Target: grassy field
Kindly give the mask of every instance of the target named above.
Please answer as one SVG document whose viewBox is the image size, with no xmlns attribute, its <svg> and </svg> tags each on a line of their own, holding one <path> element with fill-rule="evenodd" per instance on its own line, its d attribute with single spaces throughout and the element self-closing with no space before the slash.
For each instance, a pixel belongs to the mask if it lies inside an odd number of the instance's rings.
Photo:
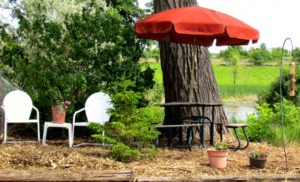
<svg viewBox="0 0 300 182">
<path fill-rule="evenodd" d="M 268 90 L 272 82 L 274 82 L 279 75 L 279 66 L 245 66 L 241 65 L 238 69 L 238 74 L 237 78 L 236 85 L 233 85 L 233 68 L 230 66 L 213 65 L 213 67 L 217 81 L 218 87 L 223 98 L 236 97 L 240 97 L 252 95 L 258 95 Z M 158 85 L 162 85 L 162 74 L 160 66 L 160 63 L 150 63 L 150 66 L 156 70 L 155 75 L 155 79 Z"/>
</svg>

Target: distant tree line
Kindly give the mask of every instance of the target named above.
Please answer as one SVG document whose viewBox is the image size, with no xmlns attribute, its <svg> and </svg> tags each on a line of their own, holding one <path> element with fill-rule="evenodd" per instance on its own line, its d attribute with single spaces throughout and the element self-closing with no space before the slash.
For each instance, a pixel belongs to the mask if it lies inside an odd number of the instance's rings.
<svg viewBox="0 0 300 182">
<path fill-rule="evenodd" d="M 267 44 L 262 43 L 258 48 L 252 48 L 249 50 L 244 49 L 242 46 L 231 46 L 224 50 L 219 52 L 219 53 L 214 54 L 215 57 L 223 60 L 230 65 L 236 66 L 239 61 L 247 61 L 252 64 L 258 66 L 262 65 L 266 63 L 273 62 L 277 63 L 281 61 L 282 51 L 284 60 L 288 59 L 292 59 L 296 62 L 300 62 L 300 48 L 296 47 L 293 51 L 293 55 L 292 56 L 288 55 L 290 50 L 284 50 L 280 47 L 268 49 L 266 45 Z M 152 58 L 158 61 L 160 57 L 160 55 L 158 47 L 153 47 L 149 46 L 144 52 L 142 57 L 146 59 Z"/>
</svg>

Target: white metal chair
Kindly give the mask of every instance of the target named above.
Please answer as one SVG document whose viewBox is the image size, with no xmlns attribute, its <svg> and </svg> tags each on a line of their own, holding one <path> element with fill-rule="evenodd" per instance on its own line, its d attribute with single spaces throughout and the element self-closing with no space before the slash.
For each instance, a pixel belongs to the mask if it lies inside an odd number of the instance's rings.
<svg viewBox="0 0 300 182">
<path fill-rule="evenodd" d="M 72 137 L 74 141 L 75 127 L 77 126 L 81 127 L 85 127 L 89 125 L 91 123 L 98 123 L 102 125 L 110 119 L 110 115 L 107 112 L 107 110 L 113 107 L 110 97 L 106 94 L 102 92 L 98 92 L 89 96 L 85 103 L 85 107 L 75 112 L 73 116 L 73 137 Z M 87 118 L 87 121 L 83 122 L 80 122 L 76 121 L 76 116 L 84 110 Z M 89 143 L 82 143 L 84 144 L 75 145 L 77 146 L 87 144 Z M 104 132 L 102 134 L 104 137 Z"/>
<path fill-rule="evenodd" d="M 4 117 L 4 133 L 3 140 L 2 144 L 9 143 L 13 143 L 17 141 L 7 141 L 7 136 L 8 124 L 17 124 L 32 123 L 36 123 L 37 125 L 37 133 L 38 141 L 40 141 L 40 131 L 39 114 L 39 110 L 34 106 L 30 97 L 27 93 L 24 92 L 19 90 L 15 90 L 10 92 L 4 97 L 3 104 L 1 107 L 3 111 Z M 36 111 L 36 119 L 30 119 L 30 114 L 31 116 L 32 109 Z"/>
</svg>

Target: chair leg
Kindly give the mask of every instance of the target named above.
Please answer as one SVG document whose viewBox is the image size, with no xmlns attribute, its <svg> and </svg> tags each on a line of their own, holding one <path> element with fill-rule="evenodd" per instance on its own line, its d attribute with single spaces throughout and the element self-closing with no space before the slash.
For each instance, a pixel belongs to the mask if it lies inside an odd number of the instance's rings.
<svg viewBox="0 0 300 182">
<path fill-rule="evenodd" d="M 42 145 L 45 145 L 46 144 L 46 140 L 47 134 L 48 125 L 45 125 L 44 128 L 43 134 Z"/>
<path fill-rule="evenodd" d="M 72 143 L 74 146 L 74 142 L 75 132 L 75 127 L 73 122 L 72 128 L 73 126 L 72 133 Z"/>
<path fill-rule="evenodd" d="M 41 123 L 37 122 L 37 133 L 38 137 L 37 135 L 38 139 L 38 142 L 40 142 L 40 124 Z"/>
<path fill-rule="evenodd" d="M 71 129 L 72 131 L 71 127 L 68 127 L 68 131 L 69 143 L 69 147 L 72 147 L 73 143 L 71 142 L 73 142 L 72 137 L 72 133 Z"/>
<path fill-rule="evenodd" d="M 4 134 L 2 144 L 5 144 L 7 140 L 7 126 L 8 128 L 7 124 L 8 125 L 6 121 L 4 124 Z"/>
</svg>

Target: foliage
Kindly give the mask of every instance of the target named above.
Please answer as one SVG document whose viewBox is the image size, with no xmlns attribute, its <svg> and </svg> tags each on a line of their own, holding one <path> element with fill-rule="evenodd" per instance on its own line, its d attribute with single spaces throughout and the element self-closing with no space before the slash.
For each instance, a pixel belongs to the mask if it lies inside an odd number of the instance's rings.
<svg viewBox="0 0 300 182">
<path fill-rule="evenodd" d="M 299 70 L 296 74 L 296 95 L 292 97 L 290 96 L 289 95 L 289 83 L 290 77 L 288 72 L 287 71 L 283 71 L 282 80 L 282 94 L 285 99 L 290 101 L 294 103 L 297 107 L 298 106 L 300 105 L 300 91 L 299 93 L 300 87 L 299 82 L 300 78 L 300 74 Z M 259 101 L 260 103 L 265 102 L 270 103 L 268 104 L 273 105 L 276 103 L 280 101 L 280 77 L 276 77 L 278 78 L 271 84 L 271 86 L 268 91 L 262 94 L 260 94 L 260 99 Z"/>
<path fill-rule="evenodd" d="M 57 100 L 69 99 L 73 104 L 69 110 L 70 113 L 83 106 L 85 100 L 90 94 L 100 90 L 108 90 L 113 82 L 122 76 L 130 80 L 135 80 L 135 91 L 143 92 L 153 86 L 153 71 L 149 68 L 142 70 L 141 66 L 138 62 L 143 50 L 144 45 L 144 41 L 136 39 L 133 29 L 133 25 L 136 19 L 142 16 L 142 11 L 138 9 L 137 4 L 135 0 L 127 1 L 106 1 L 110 5 L 106 7 L 104 1 L 100 0 L 78 1 L 67 1 L 49 0 L 43 1 L 31 0 L 29 1 L 21 1 L 20 6 L 16 6 L 15 12 L 15 16 L 19 21 L 19 26 L 15 32 L 9 32 L 2 27 L 1 40 L 1 45 L 5 46 L 1 50 L 0 57 L 2 68 L 6 76 L 16 83 L 23 89 L 30 94 L 34 102 L 41 112 L 41 120 L 47 120 L 50 116 L 49 108 Z M 3 69 L 6 65 L 9 69 Z M 68 8 L 70 5 L 75 8 Z"/>
<path fill-rule="evenodd" d="M 220 143 L 216 143 L 214 146 L 215 149 L 218 150 L 227 150 L 228 149 L 228 145 L 224 143 L 218 142 Z"/>
<path fill-rule="evenodd" d="M 266 159 L 268 155 L 269 154 L 258 152 L 252 152 L 254 153 L 250 153 L 249 157 L 256 159 Z"/>
<path fill-rule="evenodd" d="M 256 114 L 252 114 L 247 116 L 247 122 L 249 126 L 248 130 L 248 134 L 249 140 L 254 141 L 270 140 L 273 135 L 272 124 L 275 117 L 275 115 L 273 111 L 269 106 L 269 104 L 265 103 L 263 103 L 263 104 L 257 107 L 258 112 L 256 116 Z"/>
<path fill-rule="evenodd" d="M 282 139 L 281 139 L 276 136 L 280 136 L 281 128 L 281 107 L 280 103 L 276 103 L 273 108 L 268 103 L 263 103 L 257 107 L 258 113 L 256 114 L 252 114 L 247 116 L 247 122 L 249 125 L 248 134 L 250 141 L 267 141 L 274 144 L 279 144 Z M 296 127 L 300 121 L 300 111 L 291 101 L 284 100 L 283 106 L 284 120 L 284 127 L 287 128 L 292 127 Z M 289 137 L 288 133 L 286 137 Z"/>
<path fill-rule="evenodd" d="M 130 162 L 130 161 L 138 159 L 141 155 L 141 154 L 138 150 L 134 149 L 131 148 L 126 145 L 122 144 L 118 144 L 114 146 L 113 146 L 111 150 L 108 154 L 108 156 L 113 158 L 114 159 L 118 161 L 125 162 Z"/>
</svg>

